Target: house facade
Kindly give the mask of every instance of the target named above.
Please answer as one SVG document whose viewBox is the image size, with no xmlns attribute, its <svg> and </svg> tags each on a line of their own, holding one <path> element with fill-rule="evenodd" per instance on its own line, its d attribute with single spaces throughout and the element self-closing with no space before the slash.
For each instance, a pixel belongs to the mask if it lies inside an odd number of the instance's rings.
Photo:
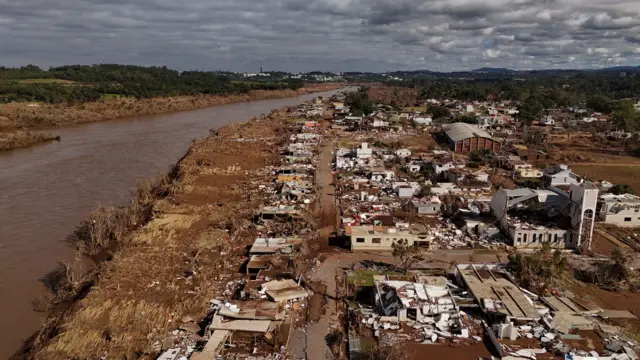
<svg viewBox="0 0 640 360">
<path fill-rule="evenodd" d="M 392 244 L 403 239 L 407 241 L 409 246 L 429 246 L 429 237 L 426 231 L 420 231 L 400 230 L 391 227 L 377 226 L 351 226 L 345 228 L 346 235 L 350 238 L 351 249 L 354 251 L 393 251 Z"/>
</svg>

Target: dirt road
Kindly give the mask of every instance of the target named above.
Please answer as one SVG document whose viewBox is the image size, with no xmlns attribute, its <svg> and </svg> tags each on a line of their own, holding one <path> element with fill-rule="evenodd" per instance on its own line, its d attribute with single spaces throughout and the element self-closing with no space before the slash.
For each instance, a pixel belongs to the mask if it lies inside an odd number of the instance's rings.
<svg viewBox="0 0 640 360">
<path fill-rule="evenodd" d="M 319 240 L 322 244 L 322 248 L 328 249 L 329 242 L 329 238 L 333 232 L 337 229 L 338 221 L 338 216 L 331 163 L 333 158 L 332 152 L 334 147 L 334 142 L 331 140 L 325 144 L 319 157 L 319 162 L 317 166 L 316 180 L 316 184 L 319 194 Z M 307 359 L 312 360 L 333 359 L 333 356 L 325 341 L 325 337 L 329 334 L 329 325 L 337 305 L 335 299 L 336 294 L 335 269 L 333 267 L 333 272 L 320 274 L 320 271 L 315 272 L 313 276 L 313 280 L 318 280 L 327 285 L 325 313 L 317 323 L 309 325 L 306 332 L 307 342 Z"/>
</svg>

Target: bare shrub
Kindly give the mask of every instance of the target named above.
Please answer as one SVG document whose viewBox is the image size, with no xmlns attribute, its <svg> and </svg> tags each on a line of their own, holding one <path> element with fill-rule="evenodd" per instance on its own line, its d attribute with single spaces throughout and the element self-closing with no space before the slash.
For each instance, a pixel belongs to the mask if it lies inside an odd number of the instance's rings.
<svg viewBox="0 0 640 360">
<path fill-rule="evenodd" d="M 405 351 L 399 347 L 387 346 L 374 346 L 376 347 L 370 348 L 352 358 L 359 360 L 407 360 L 409 357 Z"/>
<path fill-rule="evenodd" d="M 531 254 L 525 255 L 515 252 L 509 255 L 509 261 L 507 267 L 515 276 L 521 286 L 532 289 L 544 296 L 549 287 L 564 279 L 568 272 L 568 261 L 565 255 L 558 249 L 554 250 L 549 242 L 544 242 L 541 247 Z"/>
<path fill-rule="evenodd" d="M 629 290 L 638 291 L 639 286 L 637 273 L 631 268 L 632 256 L 624 252 L 619 248 L 615 248 L 611 255 L 611 260 L 607 262 L 599 263 L 595 269 L 592 277 L 595 284 L 607 290 L 614 291 L 622 291 Z"/>
<path fill-rule="evenodd" d="M 47 312 L 54 308 L 56 300 L 53 294 L 49 293 L 44 293 L 34 299 L 31 303 L 33 311 L 40 312 Z"/>
<path fill-rule="evenodd" d="M 92 256 L 97 254 L 104 250 L 117 246 L 131 230 L 148 222 L 152 217 L 153 206 L 157 200 L 169 194 L 173 181 L 178 175 L 177 167 L 173 167 L 169 173 L 158 177 L 154 182 L 142 182 L 133 190 L 129 204 L 125 206 L 115 207 L 100 206 L 97 210 L 90 214 L 88 218 L 83 221 L 67 239 L 75 248 L 84 254 Z"/>
</svg>

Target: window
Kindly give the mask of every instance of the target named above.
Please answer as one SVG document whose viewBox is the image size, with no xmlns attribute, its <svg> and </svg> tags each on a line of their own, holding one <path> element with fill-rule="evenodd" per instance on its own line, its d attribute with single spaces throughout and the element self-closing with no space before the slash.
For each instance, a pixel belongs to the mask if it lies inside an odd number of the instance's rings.
<svg viewBox="0 0 640 360">
<path fill-rule="evenodd" d="M 523 236 L 523 242 L 527 242 L 527 235 L 526 232 Z"/>
<path fill-rule="evenodd" d="M 534 244 L 537 240 L 537 234 L 533 234 L 532 241 Z"/>
<path fill-rule="evenodd" d="M 372 238 L 372 243 L 375 244 L 380 244 L 381 242 L 381 238 Z"/>
<path fill-rule="evenodd" d="M 626 222 L 631 222 L 632 220 L 632 218 L 630 217 L 625 217 L 624 220 Z"/>
<path fill-rule="evenodd" d="M 364 243 L 365 241 L 365 239 L 363 238 L 357 238 L 356 241 L 358 243 Z"/>
<path fill-rule="evenodd" d="M 557 243 L 558 241 L 558 236 L 557 232 L 554 236 L 554 242 Z"/>
</svg>

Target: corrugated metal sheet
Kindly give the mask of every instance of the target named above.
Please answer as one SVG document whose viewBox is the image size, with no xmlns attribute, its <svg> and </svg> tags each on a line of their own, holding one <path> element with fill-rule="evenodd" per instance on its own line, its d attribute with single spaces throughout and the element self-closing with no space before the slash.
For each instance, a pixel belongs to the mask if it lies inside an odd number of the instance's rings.
<svg viewBox="0 0 640 360">
<path fill-rule="evenodd" d="M 453 142 L 457 142 L 466 139 L 475 137 L 479 137 L 492 139 L 491 135 L 485 131 L 474 125 L 463 123 L 455 123 L 447 125 L 443 127 L 447 135 Z"/>
</svg>

